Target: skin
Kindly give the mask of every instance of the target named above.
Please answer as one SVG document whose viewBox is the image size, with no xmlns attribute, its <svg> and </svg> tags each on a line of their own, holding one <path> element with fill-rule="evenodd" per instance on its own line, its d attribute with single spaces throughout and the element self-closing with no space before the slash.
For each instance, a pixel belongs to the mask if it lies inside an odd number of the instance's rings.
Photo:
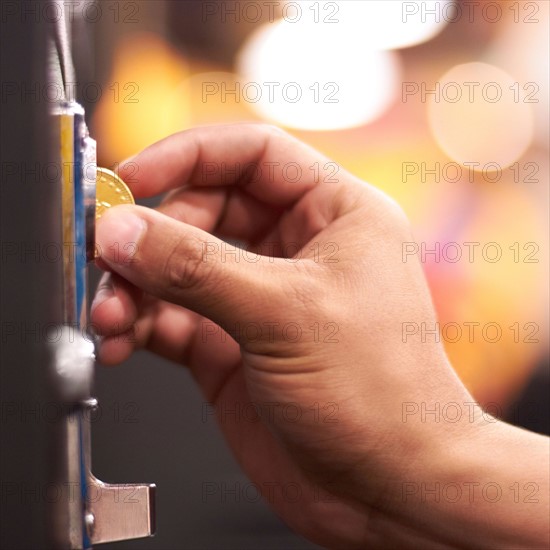
<svg viewBox="0 0 550 550">
<path fill-rule="evenodd" d="M 92 307 L 92 322 L 102 336 L 99 358 L 104 364 L 118 364 L 142 347 L 189 368 L 207 400 L 215 406 L 227 441 L 249 478 L 263 490 L 269 503 L 290 527 L 321 546 L 340 548 L 544 548 L 548 546 L 548 439 L 497 421 L 481 410 L 453 371 L 441 345 L 435 338 L 403 338 L 403 322 L 434 325 L 436 318 L 420 262 L 402 258 L 403 243 L 414 241 L 405 215 L 393 201 L 374 188 L 340 169 L 328 183 L 322 169 L 316 184 L 311 165 L 325 166 L 329 159 L 274 127 L 253 124 L 200 128 L 176 134 L 153 145 L 119 168 L 137 198 L 169 192 L 156 210 L 135 206 L 119 206 L 108 211 L 96 225 L 101 267 L 106 270 Z M 423 405 L 431 410 L 455 402 L 462 412 L 457 421 L 419 412 Z M 239 418 L 222 412 L 253 403 L 258 408 Z M 298 163 L 303 173 L 295 182 L 295 172 L 280 170 L 288 163 Z M 247 245 L 248 255 L 221 240 L 235 239 Z M 228 171 L 253 162 L 263 173 L 254 170 Z M 297 490 L 290 495 L 281 489 L 291 485 Z"/>
</svg>

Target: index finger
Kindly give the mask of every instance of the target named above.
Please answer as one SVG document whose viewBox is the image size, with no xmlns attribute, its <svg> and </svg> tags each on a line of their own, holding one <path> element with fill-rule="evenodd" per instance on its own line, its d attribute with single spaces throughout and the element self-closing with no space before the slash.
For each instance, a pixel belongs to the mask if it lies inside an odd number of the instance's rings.
<svg viewBox="0 0 550 550">
<path fill-rule="evenodd" d="M 278 128 L 263 124 L 235 124 L 233 125 L 205 127 L 188 130 L 168 137 L 152 145 L 120 166 L 120 173 L 137 197 L 150 197 L 184 185 L 202 187 L 235 186 L 266 203 L 276 206 L 285 206 L 295 202 L 316 185 L 319 179 L 314 177 L 315 162 L 322 167 L 328 160 L 318 152 Z"/>
</svg>

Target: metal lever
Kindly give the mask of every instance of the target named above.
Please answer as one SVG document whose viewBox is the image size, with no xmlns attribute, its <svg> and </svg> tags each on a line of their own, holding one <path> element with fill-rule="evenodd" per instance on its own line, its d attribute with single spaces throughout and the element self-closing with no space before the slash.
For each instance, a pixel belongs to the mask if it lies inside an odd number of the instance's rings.
<svg viewBox="0 0 550 550">
<path fill-rule="evenodd" d="M 155 484 L 106 484 L 91 476 L 93 483 L 101 495 L 99 500 L 92 503 L 85 518 L 91 543 L 95 544 L 150 536 L 155 533 Z"/>
<path fill-rule="evenodd" d="M 91 544 L 95 544 L 144 537 L 153 535 L 155 531 L 155 494 L 156 486 L 152 484 L 108 484 L 98 479 L 92 474 L 89 462 L 86 474 L 88 502 L 86 508 L 85 522 L 87 531 Z M 91 457 L 91 447 L 90 426 L 88 421 L 87 426 L 83 426 L 83 450 L 85 456 Z M 83 402 L 84 407 L 92 411 L 98 406 L 97 400 L 93 398 Z"/>
</svg>

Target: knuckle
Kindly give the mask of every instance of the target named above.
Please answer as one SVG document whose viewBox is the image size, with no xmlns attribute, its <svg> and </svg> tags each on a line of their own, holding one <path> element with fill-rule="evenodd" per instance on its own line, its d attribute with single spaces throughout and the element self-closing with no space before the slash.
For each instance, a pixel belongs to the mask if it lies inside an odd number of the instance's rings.
<svg viewBox="0 0 550 550">
<path fill-rule="evenodd" d="M 275 125 L 267 123 L 258 123 L 256 127 L 260 135 L 265 141 L 266 144 L 271 142 L 272 140 L 276 141 L 285 140 L 290 140 L 291 136 L 286 131 Z"/>
<path fill-rule="evenodd" d="M 187 236 L 181 236 L 173 247 L 165 261 L 164 266 L 162 271 L 167 293 L 172 294 L 187 291 L 194 290 L 204 285 L 209 280 L 212 273 L 212 263 L 204 261 L 202 250 L 202 244 L 199 239 Z"/>
<path fill-rule="evenodd" d="M 366 215 L 363 219 L 363 223 L 368 223 L 373 233 L 379 237 L 385 236 L 387 238 L 400 238 L 411 233 L 411 225 L 407 215 L 403 208 L 392 198 L 385 194 L 379 193 L 375 200 L 369 202 L 364 211 Z"/>
<path fill-rule="evenodd" d="M 388 202 L 387 211 L 388 220 L 395 229 L 398 234 L 409 233 L 411 229 L 410 221 L 404 209 L 397 202 L 390 198 L 388 198 Z"/>
<path fill-rule="evenodd" d="M 277 126 L 273 124 L 267 123 L 262 123 L 258 124 L 258 126 L 261 131 L 267 135 L 271 135 L 273 134 L 277 136 L 285 135 L 289 135 L 284 130 Z"/>
</svg>

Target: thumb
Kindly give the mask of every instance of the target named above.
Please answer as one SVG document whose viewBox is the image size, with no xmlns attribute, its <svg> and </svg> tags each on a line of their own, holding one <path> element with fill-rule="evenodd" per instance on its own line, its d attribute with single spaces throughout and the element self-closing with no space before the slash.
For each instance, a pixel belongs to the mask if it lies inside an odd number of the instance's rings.
<svg viewBox="0 0 550 550">
<path fill-rule="evenodd" d="M 108 210 L 97 223 L 96 236 L 98 255 L 104 264 L 144 291 L 157 297 L 193 310 L 226 328 L 232 326 L 236 321 L 245 322 L 258 321 L 259 315 L 268 314 L 272 304 L 280 303 L 284 278 L 276 273 L 285 267 L 270 258 L 271 262 L 247 261 L 237 248 L 195 227 L 176 220 L 154 210 L 145 207 L 125 205 Z"/>
</svg>

